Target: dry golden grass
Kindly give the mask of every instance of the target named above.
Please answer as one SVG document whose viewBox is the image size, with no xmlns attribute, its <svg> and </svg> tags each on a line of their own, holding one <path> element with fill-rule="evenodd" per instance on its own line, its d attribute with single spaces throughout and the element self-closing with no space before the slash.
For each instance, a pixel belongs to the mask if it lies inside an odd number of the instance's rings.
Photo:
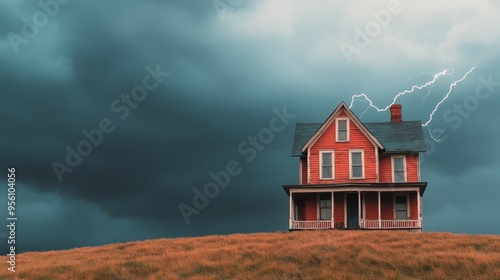
<svg viewBox="0 0 500 280">
<path fill-rule="evenodd" d="M 288 233 L 281 232 L 275 233 L 241 234 L 192 238 L 162 239 L 59 251 L 24 253 L 17 255 L 16 273 L 8 272 L 7 256 L 0 257 L 1 266 L 0 279 L 101 279 L 105 280 L 120 279 L 313 279 L 500 279 L 500 236 L 486 235 L 460 235 L 445 233 L 416 233 L 392 231 L 330 231 L 308 231 Z"/>
</svg>

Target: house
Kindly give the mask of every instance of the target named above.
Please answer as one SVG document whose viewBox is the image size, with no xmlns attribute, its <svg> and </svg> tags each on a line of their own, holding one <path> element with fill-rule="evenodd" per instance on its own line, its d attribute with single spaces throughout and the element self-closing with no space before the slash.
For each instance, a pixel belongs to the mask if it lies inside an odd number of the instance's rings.
<svg viewBox="0 0 500 280">
<path fill-rule="evenodd" d="M 422 199 L 427 183 L 421 182 L 419 153 L 426 151 L 421 121 L 402 121 L 401 104 L 395 104 L 390 107 L 391 120 L 388 122 L 364 123 L 342 102 L 323 123 L 296 123 L 292 155 L 299 158 L 299 185 L 282 185 L 289 197 L 289 230 L 308 229 L 403 229 L 415 231 L 422 231 Z"/>
</svg>

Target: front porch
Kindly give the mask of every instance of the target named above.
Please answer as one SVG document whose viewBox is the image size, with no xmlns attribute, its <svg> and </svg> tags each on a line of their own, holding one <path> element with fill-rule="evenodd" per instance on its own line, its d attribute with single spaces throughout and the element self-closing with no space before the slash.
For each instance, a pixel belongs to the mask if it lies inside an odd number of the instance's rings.
<svg viewBox="0 0 500 280">
<path fill-rule="evenodd" d="M 421 228 L 420 220 L 370 220 L 360 219 L 358 228 L 363 229 L 417 229 Z M 317 221 L 299 221 L 293 220 L 290 228 L 295 230 L 300 229 L 334 229 L 332 228 L 340 229 L 344 229 L 345 227 L 343 223 L 339 223 L 335 224 L 331 221 L 315 220 Z"/>
<path fill-rule="evenodd" d="M 412 184 L 406 183 L 380 183 L 360 186 L 350 185 L 301 185 L 291 186 L 284 189 L 289 193 L 290 201 L 289 230 L 324 229 L 382 229 L 387 230 L 391 229 L 422 230 L 421 197 L 426 185 L 421 183 Z"/>
</svg>

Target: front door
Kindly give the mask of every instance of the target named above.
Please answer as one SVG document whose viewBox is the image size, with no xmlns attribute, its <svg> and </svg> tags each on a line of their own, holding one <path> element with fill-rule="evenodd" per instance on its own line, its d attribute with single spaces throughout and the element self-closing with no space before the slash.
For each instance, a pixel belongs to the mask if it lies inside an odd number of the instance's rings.
<svg viewBox="0 0 500 280">
<path fill-rule="evenodd" d="M 349 193 L 346 195 L 347 207 L 347 228 L 354 229 L 358 228 L 359 226 L 359 220 L 358 199 L 358 194 L 356 193 Z"/>
</svg>

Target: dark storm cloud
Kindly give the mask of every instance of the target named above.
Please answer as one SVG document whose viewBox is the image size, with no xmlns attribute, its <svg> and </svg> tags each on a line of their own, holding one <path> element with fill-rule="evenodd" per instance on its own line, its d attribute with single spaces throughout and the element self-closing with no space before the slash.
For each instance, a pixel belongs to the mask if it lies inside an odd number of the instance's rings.
<svg viewBox="0 0 500 280">
<path fill-rule="evenodd" d="M 455 187 L 465 191 L 478 169 L 498 166 L 498 134 L 496 122 L 500 88 L 485 101 L 455 130 L 442 114 L 474 92 L 479 76 L 493 75 L 495 81 L 500 81 L 497 50 L 492 48 L 499 36 L 490 36 L 488 17 L 475 21 L 480 31 L 472 34 L 458 8 L 442 16 L 445 24 L 428 33 L 430 22 L 415 16 L 423 7 L 410 5 L 349 64 L 338 47 L 341 41 L 352 40 L 353 28 L 372 20 L 369 9 L 350 4 L 311 4 L 277 1 L 244 2 L 221 19 L 211 2 L 185 1 L 151 1 L 69 2 L 26 44 L 19 45 L 19 54 L 15 53 L 7 37 L 10 31 L 21 34 L 23 16 L 29 18 L 42 8 L 36 3 L 13 4 L 3 0 L 0 11 L 0 83 L 2 87 L 0 110 L 3 135 L 0 139 L 1 168 L 17 165 L 20 184 L 20 216 L 24 221 L 20 236 L 24 242 L 23 250 L 47 250 L 148 238 L 241 232 L 286 230 L 288 197 L 279 185 L 298 182 L 298 163 L 290 157 L 294 122 L 322 122 L 341 101 L 350 102 L 351 95 L 364 92 L 382 104 L 389 103 L 396 92 L 409 88 L 414 83 L 427 80 L 428 76 L 409 77 L 427 70 L 433 72 L 456 67 L 455 79 L 476 64 L 483 66 L 461 85 L 437 113 L 430 128 L 445 128 L 448 139 L 426 155 L 422 177 L 430 182 L 424 201 L 428 215 L 427 229 L 468 231 L 457 222 L 439 225 L 440 218 L 457 215 L 480 204 L 486 193 L 499 193 L 491 186 L 495 173 L 486 173 L 478 181 L 478 195 L 464 205 L 471 194 L 447 196 Z M 193 188 L 201 189 L 213 180 L 208 173 L 223 171 L 230 160 L 238 161 L 242 170 L 199 214 L 190 216 L 191 223 L 187 226 L 178 208 L 179 203 L 192 204 Z M 55 161 L 66 165 L 67 146 L 75 149 L 85 137 L 81 131 L 97 129 L 102 118 L 109 118 L 115 127 L 71 173 L 64 173 L 61 183 L 51 166 Z M 157 65 L 169 75 L 121 120 L 121 113 L 112 112 L 111 104 L 141 84 L 149 66 L 155 69 Z M 267 127 L 274 116 L 273 107 L 282 112 L 284 107 L 296 117 L 248 162 L 248 154 L 238 153 L 238 146 Z M 421 106 L 423 92 L 402 98 L 404 118 L 425 120 L 448 86 L 446 81 L 435 87 Z M 388 113 L 367 112 L 363 121 L 387 121 Z M 368 105 L 360 102 L 352 108 L 359 115 Z M 487 13 L 488 7 L 479 7 L 470 14 Z M 473 212 L 482 215 L 492 209 L 480 208 Z M 498 232 L 498 227 L 484 228 L 482 232 Z M 489 149 L 471 149 L 471 142 Z M 458 183 L 444 178 L 461 178 Z M 473 38 L 473 43 L 466 42 L 465 37 Z M 35 238 L 46 240 L 42 246 Z M 41 232 L 36 238 L 30 232 Z M 49 216 L 47 223 L 39 222 Z M 437 8 L 431 14 L 440 14 Z"/>
</svg>

